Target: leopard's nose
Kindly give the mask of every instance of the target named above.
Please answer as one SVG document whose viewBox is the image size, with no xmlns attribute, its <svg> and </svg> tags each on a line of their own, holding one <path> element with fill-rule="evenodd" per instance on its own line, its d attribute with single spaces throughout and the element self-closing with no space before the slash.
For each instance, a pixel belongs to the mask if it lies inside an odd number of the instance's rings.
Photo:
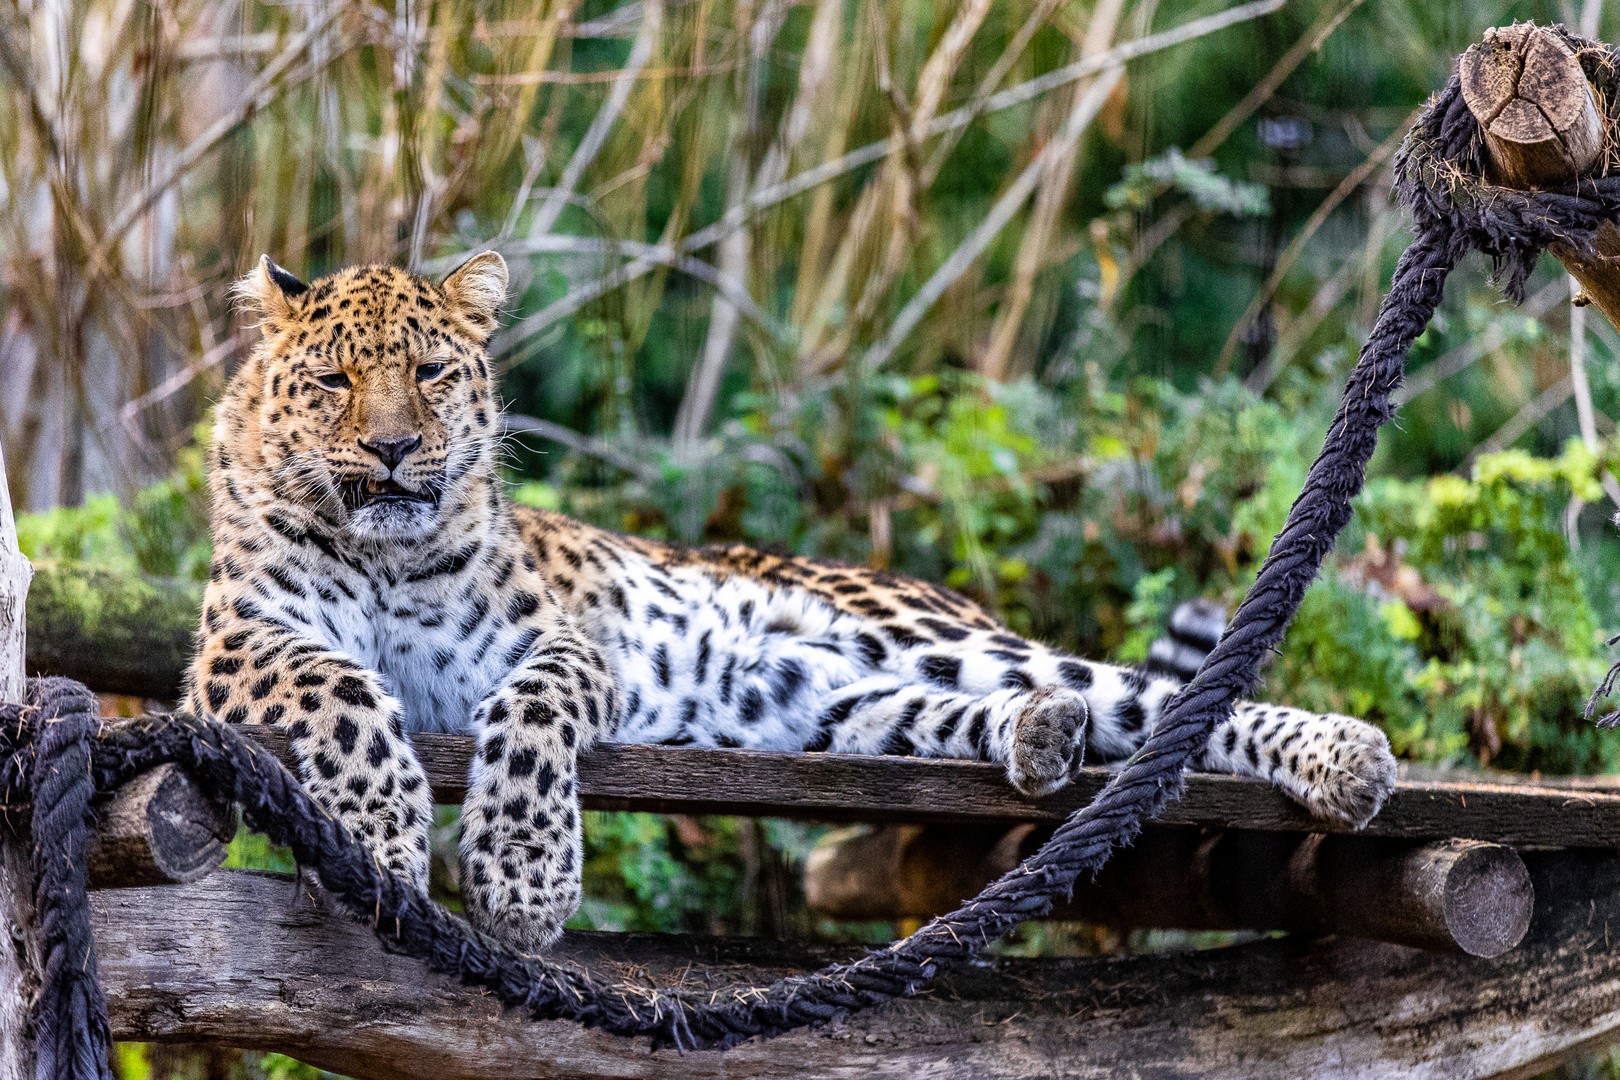
<svg viewBox="0 0 1620 1080">
<path fill-rule="evenodd" d="M 371 442 L 361 439 L 357 440 L 360 447 L 378 457 L 391 472 L 399 465 L 408 454 L 419 448 L 423 439 L 419 434 L 409 439 L 381 439 Z"/>
</svg>

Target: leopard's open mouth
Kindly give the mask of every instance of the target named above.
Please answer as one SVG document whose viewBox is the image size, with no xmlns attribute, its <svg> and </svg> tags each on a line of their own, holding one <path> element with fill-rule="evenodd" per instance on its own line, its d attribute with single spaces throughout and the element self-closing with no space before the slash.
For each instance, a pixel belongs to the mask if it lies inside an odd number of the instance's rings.
<svg viewBox="0 0 1620 1080">
<path fill-rule="evenodd" d="M 363 477 L 342 481 L 340 488 L 345 507 L 352 512 L 367 505 L 407 505 L 411 504 L 436 505 L 438 501 L 438 493 L 432 485 L 426 485 L 419 490 L 409 489 L 392 479 L 377 480 L 369 477 Z"/>
</svg>

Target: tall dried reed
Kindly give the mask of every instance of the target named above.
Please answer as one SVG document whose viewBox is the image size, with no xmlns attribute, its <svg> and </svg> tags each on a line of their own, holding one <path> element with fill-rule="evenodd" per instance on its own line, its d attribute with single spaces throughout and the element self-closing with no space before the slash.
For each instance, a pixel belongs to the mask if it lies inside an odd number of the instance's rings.
<svg viewBox="0 0 1620 1080">
<path fill-rule="evenodd" d="M 748 364 L 758 385 L 786 390 L 849 368 L 958 363 L 999 379 L 1017 373 L 1053 315 L 1051 262 L 1090 241 L 1063 209 L 1092 119 L 1123 100 L 1126 61 L 1275 11 L 1283 0 L 1262 0 L 1153 31 L 1158 0 L 968 0 L 932 7 L 902 0 L 637 0 L 608 9 L 574 0 L 297 0 L 0 0 L 0 421 L 13 493 L 26 508 L 77 503 L 88 489 L 126 490 L 167 466 L 246 345 L 224 285 L 262 252 L 309 276 L 355 261 L 382 260 L 438 272 L 482 245 L 503 249 L 516 268 L 511 320 L 496 343 L 506 368 L 547 355 L 563 321 L 588 322 L 603 435 L 633 433 L 640 421 L 628 400 L 660 310 L 697 325 L 672 430 L 676 449 L 696 450 L 712 424 L 725 372 Z M 1005 147 L 990 175 L 961 176 L 985 160 L 958 152 L 975 129 Z"/>
</svg>

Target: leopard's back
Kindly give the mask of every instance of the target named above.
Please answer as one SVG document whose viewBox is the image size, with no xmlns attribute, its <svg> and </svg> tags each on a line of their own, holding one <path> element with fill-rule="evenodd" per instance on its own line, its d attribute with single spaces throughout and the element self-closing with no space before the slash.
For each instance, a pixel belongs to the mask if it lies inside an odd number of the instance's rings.
<svg viewBox="0 0 1620 1080">
<path fill-rule="evenodd" d="M 1087 735 L 1093 756 L 1113 757 L 1129 751 L 1175 682 L 1136 671 L 1070 657 L 1016 634 L 955 590 L 906 576 L 823 559 L 775 555 L 734 544 L 686 548 L 613 533 L 556 513 L 519 506 L 514 512 L 526 544 L 587 631 L 615 659 L 626 703 L 615 737 L 622 741 L 752 747 L 787 750 L 831 748 L 898 753 L 929 752 L 905 740 L 914 723 L 897 730 L 881 716 L 865 729 L 835 707 L 855 694 L 868 706 L 919 686 L 952 703 L 941 723 L 966 703 L 1000 694 L 1011 701 L 1044 686 L 1083 695 L 1092 719 Z M 964 731 L 975 730 L 959 754 L 997 759 L 992 708 L 974 729 L 975 706 L 955 719 Z"/>
</svg>

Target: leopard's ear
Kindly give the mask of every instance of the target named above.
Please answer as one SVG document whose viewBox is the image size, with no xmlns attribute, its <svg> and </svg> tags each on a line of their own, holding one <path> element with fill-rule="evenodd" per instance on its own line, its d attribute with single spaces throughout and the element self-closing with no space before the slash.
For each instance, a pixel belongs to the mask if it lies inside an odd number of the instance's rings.
<svg viewBox="0 0 1620 1080">
<path fill-rule="evenodd" d="M 508 281 L 508 266 L 498 252 L 491 250 L 476 254 L 446 276 L 440 284 L 450 301 L 470 323 L 486 337 L 494 330 L 499 309 L 505 298 Z"/>
<path fill-rule="evenodd" d="M 239 304 L 243 309 L 259 316 L 261 326 L 270 334 L 296 319 L 298 301 L 308 290 L 309 286 L 270 259 L 268 255 L 262 255 L 255 269 L 236 283 L 233 292 Z"/>
</svg>

